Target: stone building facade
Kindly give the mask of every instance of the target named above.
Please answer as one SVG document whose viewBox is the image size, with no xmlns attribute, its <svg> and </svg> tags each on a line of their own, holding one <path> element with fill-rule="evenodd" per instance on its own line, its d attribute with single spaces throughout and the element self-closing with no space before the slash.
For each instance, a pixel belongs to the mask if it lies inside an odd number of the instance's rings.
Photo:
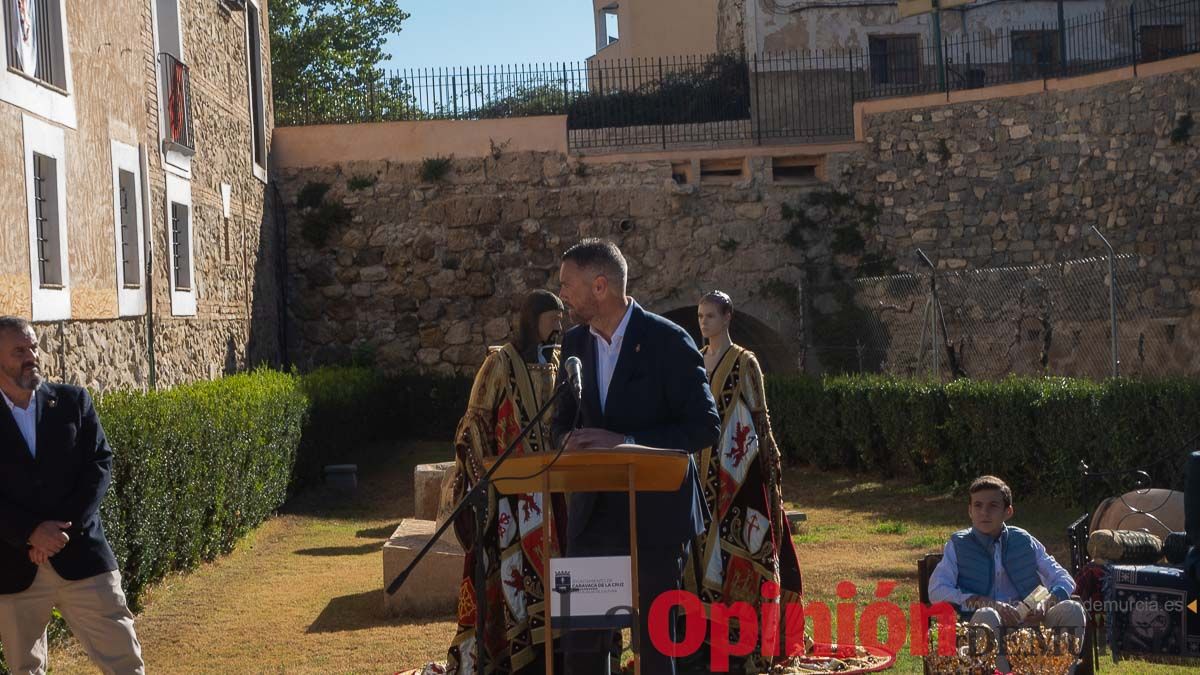
<svg viewBox="0 0 1200 675">
<path fill-rule="evenodd" d="M 267 202 L 267 155 L 273 132 L 266 0 L 161 0 L 70 2 L 65 0 L 1 1 L 5 46 L 0 74 L 0 137 L 6 139 L 0 157 L 0 209 L 5 225 L 0 234 L 0 312 L 30 317 L 37 323 L 50 376 L 101 389 L 134 386 L 166 385 L 207 378 L 277 356 L 278 309 L 273 220 Z"/>
<path fill-rule="evenodd" d="M 1200 59 L 1186 57 L 1078 81 L 1028 85 L 954 95 L 880 102 L 861 108 L 856 142 L 837 146 L 771 147 L 592 156 L 572 155 L 561 149 L 522 148 L 500 122 L 481 133 L 478 150 L 398 152 L 364 140 L 362 149 L 323 159 L 314 153 L 278 162 L 277 175 L 291 223 L 310 223 L 324 234 L 321 245 L 296 235 L 288 239 L 293 349 L 302 365 L 342 361 L 369 354 L 385 369 L 468 374 L 478 367 L 488 345 L 506 340 L 521 293 L 531 288 L 555 288 L 559 253 L 583 236 L 605 236 L 617 242 L 631 259 L 632 293 L 644 306 L 690 326 L 697 297 L 715 287 L 732 293 L 738 308 L 734 339 L 753 345 L 769 371 L 823 370 L 820 360 L 804 356 L 820 323 L 838 320 L 838 304 L 806 295 L 806 287 L 867 275 L 919 271 L 915 248 L 923 248 L 943 271 L 1058 262 L 1104 251 L 1087 228 L 1100 226 L 1120 253 L 1136 254 L 1147 284 L 1142 303 L 1154 320 L 1136 328 L 1162 349 L 1149 355 L 1180 375 L 1200 373 L 1200 230 L 1200 158 L 1195 137 L 1180 133 L 1200 91 Z M 1063 374 L 1092 374 L 1093 365 L 1072 364 L 1070 335 L 1085 328 L 1103 340 L 1108 326 L 1102 321 L 1063 327 L 1060 341 L 1044 348 Z M 331 146 L 308 133 L 399 137 L 400 129 L 370 125 L 330 130 L 288 129 L 279 146 Z M 1004 373 L 1011 363 L 979 364 L 973 375 Z M 544 124 L 566 136 L 562 118 L 545 118 Z M 341 204 L 341 219 L 314 218 Z M 448 163 L 432 163 L 435 154 L 456 156 Z"/>
</svg>

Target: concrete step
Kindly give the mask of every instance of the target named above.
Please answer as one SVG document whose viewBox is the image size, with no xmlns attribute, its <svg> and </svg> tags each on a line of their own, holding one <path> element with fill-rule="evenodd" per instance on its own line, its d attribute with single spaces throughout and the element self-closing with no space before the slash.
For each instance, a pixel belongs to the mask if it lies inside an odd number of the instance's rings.
<svg viewBox="0 0 1200 675">
<path fill-rule="evenodd" d="M 394 595 L 384 594 L 384 609 L 388 616 L 418 617 L 423 618 L 455 616 L 465 556 L 452 530 L 448 530 Z M 410 563 L 435 532 L 435 524 L 433 520 L 405 519 L 398 526 L 391 537 L 383 546 L 383 573 L 385 589 Z"/>
</svg>

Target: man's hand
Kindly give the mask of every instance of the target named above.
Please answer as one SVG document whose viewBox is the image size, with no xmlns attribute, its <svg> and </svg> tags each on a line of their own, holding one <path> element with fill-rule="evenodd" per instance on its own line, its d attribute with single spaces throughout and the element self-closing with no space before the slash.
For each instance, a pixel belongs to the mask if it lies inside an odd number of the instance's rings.
<svg viewBox="0 0 1200 675">
<path fill-rule="evenodd" d="M 63 530 L 70 528 L 73 523 L 62 521 L 44 521 L 38 525 L 30 536 L 28 542 L 34 549 L 39 549 L 51 556 L 60 552 L 69 542 L 69 537 Z"/>
<path fill-rule="evenodd" d="M 965 609 L 972 610 L 977 610 L 991 605 L 991 601 L 987 598 L 977 595 L 972 595 L 966 599 L 963 605 Z"/>
<path fill-rule="evenodd" d="M 624 436 L 607 430 L 595 428 L 581 428 L 571 432 L 567 441 L 566 450 L 610 449 L 624 442 Z"/>
<path fill-rule="evenodd" d="M 1010 604 L 999 602 L 995 602 L 994 607 L 999 612 L 1003 626 L 1016 626 L 1022 623 L 1020 615 L 1016 607 Z"/>
<path fill-rule="evenodd" d="M 1044 619 L 1048 611 L 1059 602 L 1058 597 L 1052 596 L 1051 597 L 1038 603 L 1034 610 L 1029 613 L 1026 618 L 1026 623 L 1030 625 L 1036 625 L 1041 623 Z"/>
<path fill-rule="evenodd" d="M 46 564 L 49 561 L 50 555 L 41 549 L 35 547 L 29 549 L 28 553 L 30 560 L 36 565 Z"/>
<path fill-rule="evenodd" d="M 1044 618 L 1045 612 L 1043 605 L 1040 603 L 1027 613 L 1023 623 L 1027 626 L 1036 626 L 1040 624 Z"/>
</svg>

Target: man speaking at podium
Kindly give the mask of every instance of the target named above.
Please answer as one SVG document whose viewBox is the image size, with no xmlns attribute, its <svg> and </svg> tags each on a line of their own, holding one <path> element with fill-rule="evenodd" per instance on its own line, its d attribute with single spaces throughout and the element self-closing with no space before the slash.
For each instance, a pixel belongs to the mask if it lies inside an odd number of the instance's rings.
<svg viewBox="0 0 1200 675">
<path fill-rule="evenodd" d="M 689 335 L 676 324 L 642 309 L 626 292 L 628 266 L 619 249 L 610 242 L 588 238 L 566 251 L 560 268 L 561 298 L 579 324 L 564 334 L 562 360 L 576 355 L 582 362 L 582 394 L 580 403 L 567 396 L 554 412 L 553 436 L 569 450 L 609 448 L 625 443 L 696 452 L 717 442 L 721 424 L 701 357 Z M 704 503 L 694 462 L 681 488 L 675 493 L 646 493 L 637 495 L 639 564 L 639 595 L 642 673 L 668 675 L 675 673 L 674 659 L 657 651 L 650 643 L 647 619 L 652 601 L 661 593 L 679 588 L 687 544 L 702 531 Z M 629 503 L 625 493 L 574 493 L 568 508 L 566 553 L 570 557 L 629 555 Z M 572 631 L 563 638 L 569 653 L 565 664 L 568 675 L 607 674 L 612 633 L 608 631 Z"/>
</svg>

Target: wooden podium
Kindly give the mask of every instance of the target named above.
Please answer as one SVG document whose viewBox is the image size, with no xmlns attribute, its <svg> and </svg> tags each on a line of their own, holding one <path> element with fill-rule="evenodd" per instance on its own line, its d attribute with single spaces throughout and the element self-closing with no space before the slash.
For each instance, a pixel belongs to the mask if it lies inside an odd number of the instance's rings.
<svg viewBox="0 0 1200 675">
<path fill-rule="evenodd" d="M 687 473 L 689 456 L 683 452 L 630 445 L 621 445 L 611 449 L 565 451 L 555 459 L 555 453 L 542 453 L 511 457 L 502 464 L 492 478 L 492 485 L 498 494 L 543 493 L 543 504 L 551 504 L 550 494 L 558 492 L 627 492 L 629 499 L 631 580 L 633 614 L 632 627 L 639 650 L 634 650 L 635 675 L 641 675 L 639 649 L 645 645 L 640 632 L 636 496 L 637 492 L 669 492 L 679 490 Z M 554 632 L 552 628 L 552 606 L 550 564 L 550 518 L 543 518 L 543 589 L 546 606 L 546 634 L 545 649 L 547 674 L 553 675 Z M 486 469 L 495 463 L 485 459 Z"/>
</svg>

